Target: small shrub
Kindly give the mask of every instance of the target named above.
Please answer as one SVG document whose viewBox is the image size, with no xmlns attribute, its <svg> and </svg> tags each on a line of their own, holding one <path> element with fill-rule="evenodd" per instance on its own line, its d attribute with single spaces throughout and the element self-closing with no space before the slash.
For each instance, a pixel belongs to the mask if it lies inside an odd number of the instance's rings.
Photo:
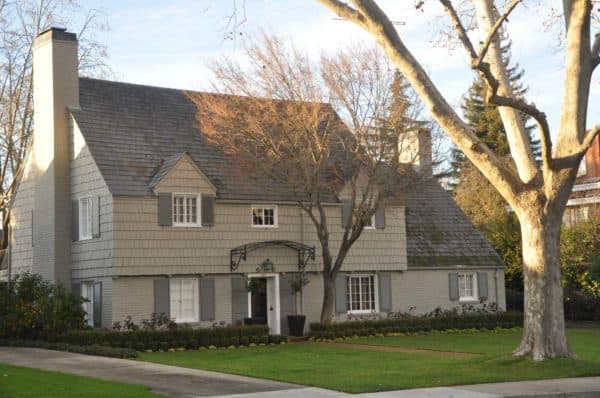
<svg viewBox="0 0 600 398">
<path fill-rule="evenodd" d="M 250 344 L 250 340 L 249 337 L 245 336 L 241 336 L 239 340 L 240 345 L 244 346 L 248 346 Z"/>
</svg>

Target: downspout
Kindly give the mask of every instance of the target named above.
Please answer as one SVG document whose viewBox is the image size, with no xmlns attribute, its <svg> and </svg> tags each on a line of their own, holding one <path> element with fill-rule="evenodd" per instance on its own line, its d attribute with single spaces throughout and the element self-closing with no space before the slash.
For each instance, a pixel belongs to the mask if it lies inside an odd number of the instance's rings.
<svg viewBox="0 0 600 398">
<path fill-rule="evenodd" d="M 12 273 L 12 249 L 11 251 L 12 243 L 12 228 L 9 227 L 8 230 L 7 259 L 7 285 L 10 292 L 11 285 Z"/>
</svg>

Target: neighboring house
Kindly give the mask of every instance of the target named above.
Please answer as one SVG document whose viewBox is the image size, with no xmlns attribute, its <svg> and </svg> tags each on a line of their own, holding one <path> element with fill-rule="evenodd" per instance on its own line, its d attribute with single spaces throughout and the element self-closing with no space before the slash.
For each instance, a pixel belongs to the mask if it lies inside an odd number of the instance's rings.
<svg viewBox="0 0 600 398">
<path fill-rule="evenodd" d="M 74 34 L 52 28 L 38 36 L 34 49 L 35 134 L 11 212 L 10 274 L 31 271 L 65 285 L 90 300 L 86 306 L 89 325 L 108 327 L 131 314 L 135 322 L 162 311 L 178 322 L 207 325 L 216 320 L 237 325 L 250 315 L 265 319 L 273 333 L 287 332 L 286 316 L 296 311 L 289 280 L 304 267 L 311 282 L 302 291 L 301 303 L 308 322 L 319 320 L 323 286 L 320 247 L 312 224 L 297 206 L 292 192 L 264 176 L 253 174 L 206 142 L 196 123 L 196 109 L 186 91 L 80 78 L 77 72 L 77 42 Z M 348 313 L 365 314 L 407 311 L 412 307 L 421 314 L 437 307 L 452 308 L 464 303 L 494 302 L 505 309 L 504 264 L 449 196 L 431 177 L 412 184 L 401 197 L 385 202 L 351 250 L 336 281 L 335 319 L 345 319 Z M 331 197 L 326 207 L 334 253 L 341 238 L 344 203 Z M 430 150 L 421 153 L 420 165 L 430 164 Z M 257 289 L 247 290 L 249 277 Z"/>
<path fill-rule="evenodd" d="M 576 181 L 574 185 L 563 216 L 563 224 L 567 226 L 572 226 L 580 222 L 587 220 L 591 217 L 600 215 L 600 141 L 597 136 L 593 143 L 586 153 L 581 162 Z"/>
</svg>

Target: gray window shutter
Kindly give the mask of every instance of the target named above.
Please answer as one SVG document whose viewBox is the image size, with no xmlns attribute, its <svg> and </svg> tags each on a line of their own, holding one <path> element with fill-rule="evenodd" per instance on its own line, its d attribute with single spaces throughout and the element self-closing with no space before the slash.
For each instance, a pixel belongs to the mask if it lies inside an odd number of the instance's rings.
<svg viewBox="0 0 600 398">
<path fill-rule="evenodd" d="M 345 313 L 348 311 L 347 304 L 347 276 L 344 274 L 337 274 L 335 282 L 335 307 L 336 313 Z"/>
<path fill-rule="evenodd" d="M 240 275 L 232 275 L 231 278 L 232 302 L 232 325 L 239 325 L 243 323 L 243 319 L 248 316 L 248 298 L 247 281 L 245 277 Z"/>
<path fill-rule="evenodd" d="M 215 222 L 215 195 L 209 195 L 201 194 L 201 218 L 202 226 L 209 227 L 214 226 Z"/>
<path fill-rule="evenodd" d="M 374 215 L 375 217 L 375 228 L 380 229 L 384 229 L 385 227 L 385 206 L 381 203 L 378 208 L 376 210 Z"/>
<path fill-rule="evenodd" d="M 291 281 L 294 274 L 281 275 L 279 284 L 280 292 L 280 308 L 281 330 L 281 334 L 289 334 L 289 327 L 287 319 L 287 315 L 295 315 L 296 311 L 295 304 L 294 295 L 291 288 Z"/>
<path fill-rule="evenodd" d="M 79 202 L 78 200 L 74 200 L 73 202 L 72 200 L 72 240 L 74 241 L 78 241 L 79 239 Z"/>
<path fill-rule="evenodd" d="M 353 204 L 351 200 L 342 200 L 342 221 L 341 219 L 342 227 L 345 228 L 351 221 L 353 207 Z"/>
<path fill-rule="evenodd" d="M 450 301 L 455 301 L 459 300 L 459 296 L 458 277 L 458 273 L 450 273 L 449 276 L 449 297 Z"/>
<path fill-rule="evenodd" d="M 100 196 L 95 196 L 97 197 L 92 198 L 92 237 L 95 238 L 99 238 L 100 236 Z"/>
<path fill-rule="evenodd" d="M 102 282 L 97 282 L 93 284 L 93 319 L 94 327 L 101 327 L 102 325 Z"/>
<path fill-rule="evenodd" d="M 81 284 L 77 282 L 76 283 L 72 283 L 71 290 L 71 292 L 75 297 L 80 298 L 81 296 Z"/>
<path fill-rule="evenodd" d="M 158 315 L 163 313 L 170 318 L 170 282 L 169 278 L 165 278 L 154 279 L 154 312 Z"/>
<path fill-rule="evenodd" d="M 391 296 L 392 292 L 391 285 L 391 274 L 387 272 L 383 273 L 384 272 L 378 274 L 379 298 L 379 308 L 380 312 L 392 312 L 392 301 Z"/>
<path fill-rule="evenodd" d="M 487 299 L 488 297 L 488 282 L 487 273 L 485 272 L 478 272 L 477 275 L 478 295 L 480 300 L 483 299 Z"/>
<path fill-rule="evenodd" d="M 200 299 L 200 321 L 211 321 L 215 320 L 215 282 L 214 278 L 209 278 L 205 277 L 199 279 L 200 293 L 199 295 Z"/>
<path fill-rule="evenodd" d="M 172 193 L 158 193 L 158 221 L 159 225 L 164 226 L 171 226 L 173 218 L 172 211 L 172 201 L 173 203 Z"/>
</svg>

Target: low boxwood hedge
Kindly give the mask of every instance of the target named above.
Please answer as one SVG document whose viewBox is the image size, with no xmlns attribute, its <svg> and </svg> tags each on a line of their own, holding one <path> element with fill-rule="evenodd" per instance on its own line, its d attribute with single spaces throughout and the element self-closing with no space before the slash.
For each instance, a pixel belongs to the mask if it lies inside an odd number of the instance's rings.
<svg viewBox="0 0 600 398">
<path fill-rule="evenodd" d="M 85 346 L 69 344 L 60 342 L 49 342 L 41 340 L 29 340 L 7 339 L 0 339 L 0 346 L 27 347 L 39 348 L 63 351 L 84 354 L 120 358 L 136 358 L 138 355 L 137 351 L 129 348 L 115 348 L 107 346 L 97 345 L 85 345 Z"/>
<path fill-rule="evenodd" d="M 96 345 L 131 349 L 139 351 L 166 351 L 170 349 L 197 349 L 201 347 L 215 347 L 246 346 L 252 342 L 261 343 L 279 343 L 287 340 L 287 336 L 270 336 L 267 325 L 249 325 L 240 327 L 198 328 L 181 328 L 170 330 L 145 330 L 141 329 L 128 331 L 86 330 L 71 331 L 57 337 L 56 342 L 65 343 L 81 346 Z"/>
<path fill-rule="evenodd" d="M 334 323 L 310 323 L 310 336 L 316 339 L 330 339 L 342 337 L 363 336 L 380 334 L 424 332 L 434 330 L 465 329 L 487 329 L 520 327 L 523 323 L 523 314 L 519 312 L 504 312 L 500 313 L 470 314 L 457 314 L 434 317 L 411 317 L 399 319 L 367 320 L 362 321 L 358 320 Z"/>
</svg>

